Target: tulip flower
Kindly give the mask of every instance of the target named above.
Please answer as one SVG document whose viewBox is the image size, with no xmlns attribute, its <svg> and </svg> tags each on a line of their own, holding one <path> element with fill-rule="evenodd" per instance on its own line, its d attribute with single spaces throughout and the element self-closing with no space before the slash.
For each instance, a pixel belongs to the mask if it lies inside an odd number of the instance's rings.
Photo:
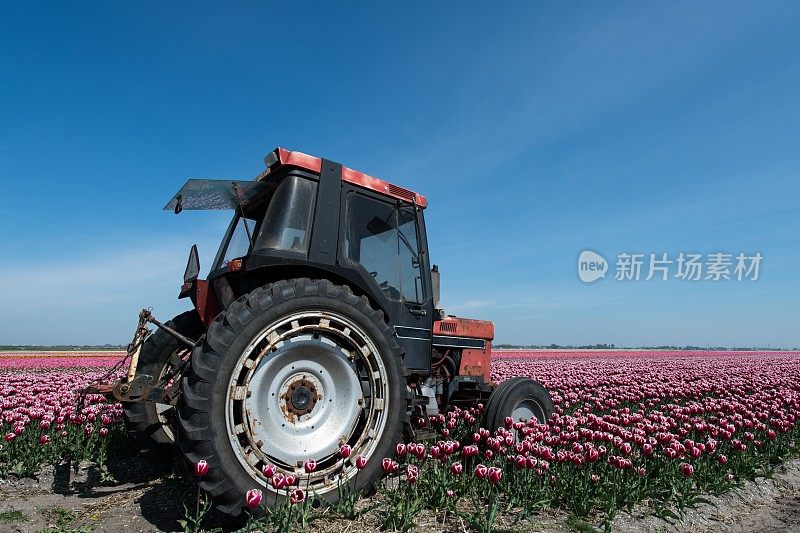
<svg viewBox="0 0 800 533">
<path fill-rule="evenodd" d="M 419 471 L 417 467 L 413 465 L 407 465 L 406 470 L 406 479 L 409 484 L 415 484 L 419 477 Z"/>
<path fill-rule="evenodd" d="M 203 460 L 199 460 L 195 465 L 195 477 L 201 478 L 208 474 L 209 468 L 207 461 Z"/>
<path fill-rule="evenodd" d="M 272 486 L 277 490 L 283 489 L 287 484 L 287 480 L 284 475 L 280 473 L 276 473 L 271 479 Z"/>
<path fill-rule="evenodd" d="M 401 459 L 405 457 L 407 452 L 407 448 L 406 444 L 402 443 L 398 443 L 395 448 L 395 456 Z"/>
<path fill-rule="evenodd" d="M 257 508 L 260 504 L 262 500 L 262 491 L 259 489 L 251 489 L 247 491 L 245 498 L 245 502 L 247 506 L 250 510 Z"/>
<path fill-rule="evenodd" d="M 292 491 L 290 495 L 290 502 L 293 504 L 298 504 L 304 502 L 306 496 L 303 490 L 298 488 Z"/>
<path fill-rule="evenodd" d="M 352 449 L 350 445 L 346 444 L 341 446 L 339 450 L 339 454 L 342 459 L 345 459 L 349 458 L 352 452 Z"/>
</svg>

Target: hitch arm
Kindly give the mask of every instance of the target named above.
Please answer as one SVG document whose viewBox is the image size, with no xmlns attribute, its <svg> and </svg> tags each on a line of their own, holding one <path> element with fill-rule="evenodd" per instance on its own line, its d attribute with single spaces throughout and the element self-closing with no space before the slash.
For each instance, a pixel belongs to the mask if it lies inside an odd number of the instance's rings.
<svg viewBox="0 0 800 533">
<path fill-rule="evenodd" d="M 146 327 L 146 323 L 150 322 L 190 348 L 194 348 L 196 343 L 192 341 L 172 328 L 162 323 L 156 319 L 148 309 L 143 309 L 139 315 L 139 323 L 133 340 L 128 348 L 128 353 L 131 359 L 127 376 L 127 380 L 129 383 L 134 381 L 140 353 L 145 340 L 149 334 L 149 330 Z"/>
<path fill-rule="evenodd" d="M 196 343 L 178 332 L 174 329 L 162 323 L 156 319 L 148 311 L 147 321 L 152 323 L 160 329 L 164 330 L 166 332 L 188 347 L 189 348 L 195 348 Z"/>
</svg>

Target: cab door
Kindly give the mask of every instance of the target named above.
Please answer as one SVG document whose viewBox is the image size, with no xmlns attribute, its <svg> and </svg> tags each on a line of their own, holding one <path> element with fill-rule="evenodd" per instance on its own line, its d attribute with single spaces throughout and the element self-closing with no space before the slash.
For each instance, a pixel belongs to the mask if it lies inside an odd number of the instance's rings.
<svg viewBox="0 0 800 533">
<path fill-rule="evenodd" d="M 344 239 L 340 259 L 360 271 L 375 299 L 379 301 L 396 333 L 398 342 L 405 350 L 404 364 L 413 372 L 427 373 L 430 367 L 432 315 L 433 311 L 430 287 L 429 265 L 421 209 L 415 206 L 387 199 L 379 195 L 352 188 L 342 195 L 342 210 L 345 214 L 343 231 Z"/>
</svg>

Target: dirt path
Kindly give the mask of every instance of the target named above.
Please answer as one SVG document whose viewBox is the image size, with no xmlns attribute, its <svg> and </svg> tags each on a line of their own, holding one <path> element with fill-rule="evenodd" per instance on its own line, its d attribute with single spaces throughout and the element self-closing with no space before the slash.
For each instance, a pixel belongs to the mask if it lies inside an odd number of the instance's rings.
<svg viewBox="0 0 800 533">
<path fill-rule="evenodd" d="M 772 479 L 758 479 L 719 497 L 707 497 L 713 504 L 700 506 L 687 512 L 679 524 L 669 524 L 653 516 L 636 515 L 632 516 L 622 515 L 614 523 L 614 530 L 623 532 L 656 531 L 704 532 L 725 531 L 746 533 L 755 532 L 800 532 L 800 459 L 795 459 L 776 469 Z"/>
<path fill-rule="evenodd" d="M 62 531 L 124 531 L 138 532 L 171 531 L 178 529 L 177 520 L 183 516 L 182 502 L 190 500 L 189 487 L 173 474 L 174 464 L 170 461 L 157 462 L 132 457 L 118 461 L 108 466 L 119 483 L 102 486 L 98 470 L 90 465 L 79 465 L 77 471 L 67 466 L 43 471 L 38 480 L 0 480 L 0 532 L 40 532 L 51 527 Z M 800 531 L 800 459 L 796 459 L 777 469 L 772 480 L 759 479 L 718 498 L 709 497 L 714 503 L 689 510 L 680 523 L 672 524 L 648 514 L 645 506 L 631 515 L 621 513 L 614 521 L 613 530 L 628 533 L 644 531 L 661 532 L 767 532 Z M 520 531 L 563 532 L 573 530 L 582 525 L 559 512 L 547 511 L 522 523 L 514 523 L 513 516 L 501 517 L 497 525 L 502 529 Z M 374 512 L 357 521 L 329 520 L 315 522 L 311 530 L 319 533 L 373 531 L 380 525 Z M 426 512 L 417 517 L 418 531 L 466 531 L 462 521 Z M 211 521 L 227 530 L 234 527 L 220 516 L 212 516 Z"/>
</svg>

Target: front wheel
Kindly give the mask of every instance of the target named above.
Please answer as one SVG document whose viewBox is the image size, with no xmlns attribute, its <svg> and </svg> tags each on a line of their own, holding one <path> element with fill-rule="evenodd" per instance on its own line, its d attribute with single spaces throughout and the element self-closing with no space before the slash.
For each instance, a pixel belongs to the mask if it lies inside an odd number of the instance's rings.
<svg viewBox="0 0 800 533">
<path fill-rule="evenodd" d="M 554 410 L 554 405 L 549 393 L 543 385 L 533 379 L 522 377 L 516 377 L 508 380 L 500 384 L 491 394 L 487 403 L 482 427 L 494 432 L 498 427 L 505 426 L 505 421 L 508 416 L 515 422 L 528 422 L 534 420 L 541 424 L 545 424 Z"/>
<path fill-rule="evenodd" d="M 337 499 L 339 483 L 349 483 L 353 490 L 362 490 L 376 481 L 381 472 L 380 459 L 392 453 L 407 419 L 404 375 L 400 349 L 381 312 L 373 310 L 366 298 L 355 296 L 348 288 L 323 280 L 294 279 L 259 288 L 237 300 L 211 324 L 204 342 L 192 354 L 190 371 L 181 384 L 183 395 L 179 409 L 181 449 L 189 462 L 206 460 L 212 468 L 200 484 L 213 497 L 220 511 L 236 516 L 242 512 L 245 493 L 254 487 L 274 493 L 265 499 L 268 504 L 286 496 L 286 491 L 274 489 L 262 469 L 273 464 L 280 473 L 302 479 L 301 488 L 329 501 Z M 302 466 L 307 459 L 316 461 L 316 470 L 308 475 Z M 351 457 L 343 461 L 338 451 L 345 444 L 352 448 Z M 355 458 L 360 455 L 368 459 L 362 471 L 355 467 Z"/>
</svg>

